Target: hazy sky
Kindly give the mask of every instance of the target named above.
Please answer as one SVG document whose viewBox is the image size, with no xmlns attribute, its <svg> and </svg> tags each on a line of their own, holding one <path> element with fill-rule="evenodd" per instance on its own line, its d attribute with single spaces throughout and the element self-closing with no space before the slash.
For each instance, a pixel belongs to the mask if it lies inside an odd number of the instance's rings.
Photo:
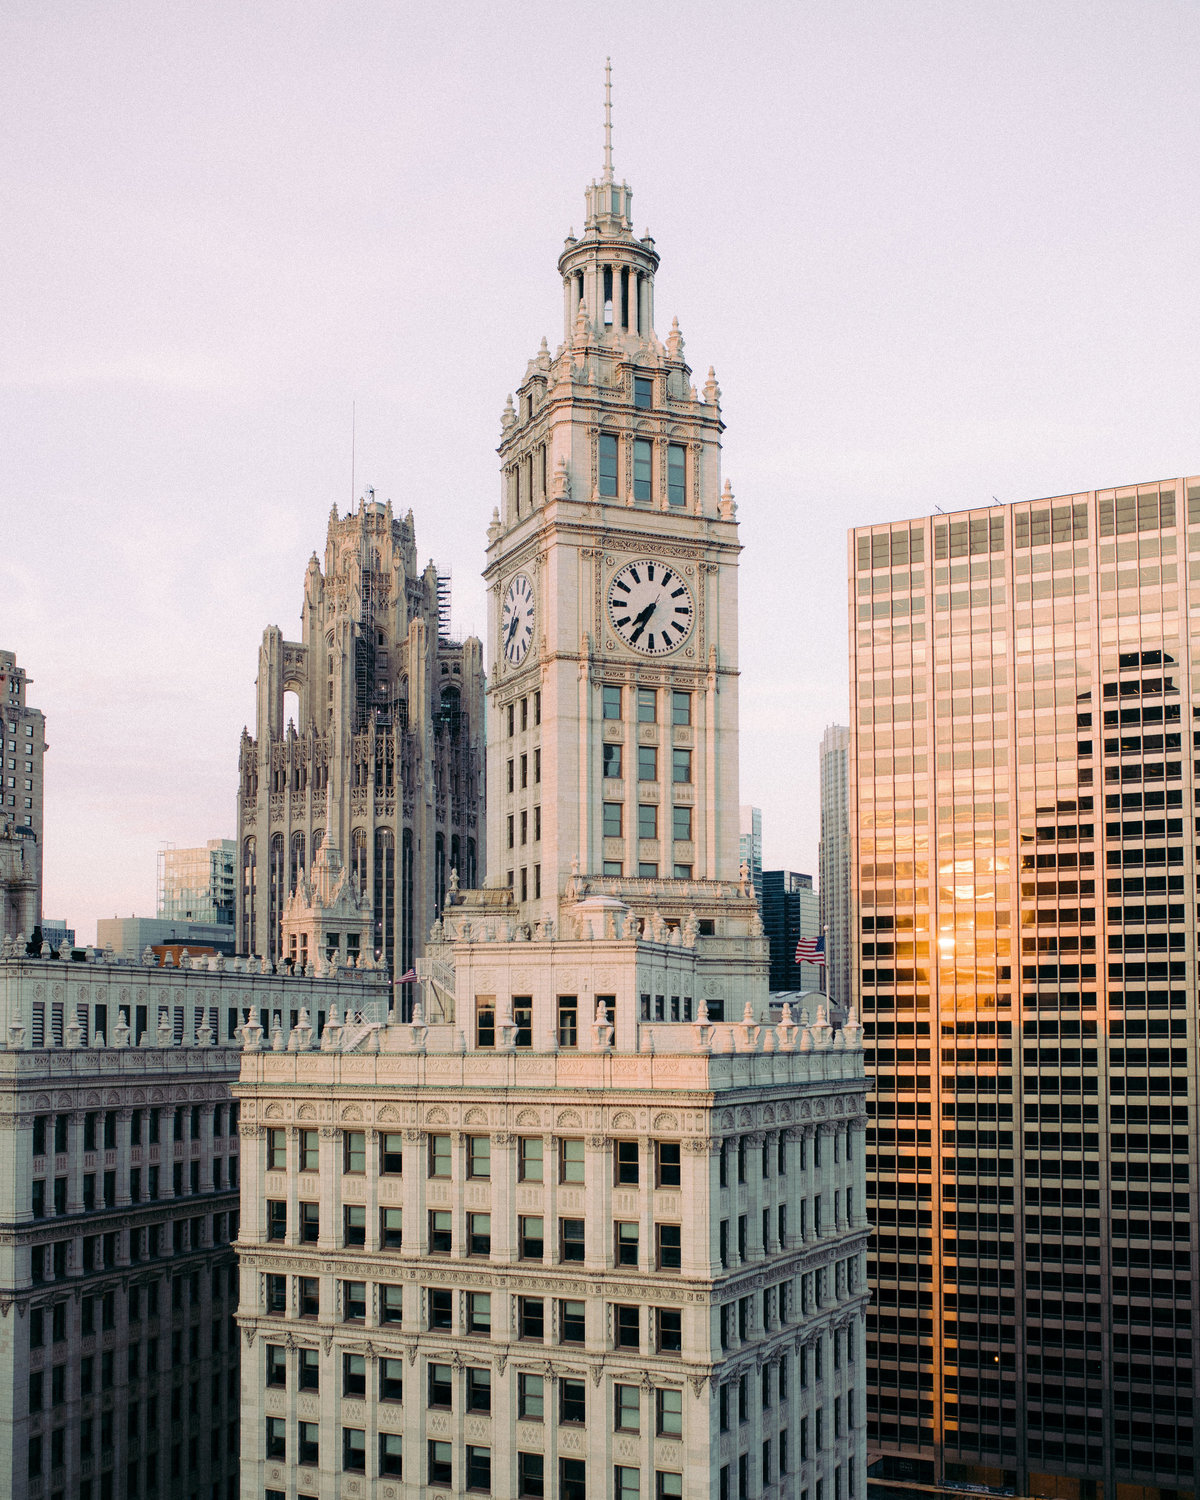
<svg viewBox="0 0 1200 1500">
<path fill-rule="evenodd" d="M 562 339 L 557 253 L 601 164 L 603 56 L 614 57 L 615 163 L 662 255 L 656 307 L 660 335 L 677 314 L 699 385 L 713 363 L 724 393 L 725 461 L 742 520 L 742 799 L 763 806 L 765 863 L 812 870 L 817 844 L 817 746 L 824 725 L 846 717 L 846 528 L 855 524 L 1200 471 L 1197 311 L 1200 12 L 1194 3 L 634 3 L 177 3 L 92 5 L 9 0 L 0 19 L 0 641 L 17 652 L 48 719 L 45 909 L 91 941 L 97 916 L 153 912 L 156 846 L 233 835 L 238 734 L 252 718 L 258 640 L 269 622 L 296 633 L 307 557 L 322 546 L 329 506 L 350 502 L 350 404 L 357 402 L 357 480 L 415 513 L 420 554 L 453 571 L 456 628 L 483 632 L 483 534 L 498 493 L 499 414 L 541 338 Z"/>
</svg>

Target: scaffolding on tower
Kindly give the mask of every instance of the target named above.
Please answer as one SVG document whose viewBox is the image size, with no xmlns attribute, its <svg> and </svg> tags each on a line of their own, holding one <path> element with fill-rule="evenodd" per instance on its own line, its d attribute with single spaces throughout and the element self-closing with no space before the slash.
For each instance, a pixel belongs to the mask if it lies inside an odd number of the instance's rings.
<svg viewBox="0 0 1200 1500">
<path fill-rule="evenodd" d="M 452 576 L 450 571 L 443 572 L 439 570 L 437 574 L 438 624 L 439 642 L 452 642 L 451 617 L 451 584 Z"/>
</svg>

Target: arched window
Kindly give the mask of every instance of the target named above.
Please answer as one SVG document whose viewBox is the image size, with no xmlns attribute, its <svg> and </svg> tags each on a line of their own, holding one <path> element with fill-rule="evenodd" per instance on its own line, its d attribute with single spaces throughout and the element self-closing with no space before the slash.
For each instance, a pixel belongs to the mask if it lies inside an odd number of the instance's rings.
<svg viewBox="0 0 1200 1500">
<path fill-rule="evenodd" d="M 446 861 L 445 838 L 442 833 L 437 833 L 435 840 L 435 916 L 440 917 L 444 907 L 447 875 L 446 870 Z"/>
<path fill-rule="evenodd" d="M 441 722 L 446 725 L 451 734 L 457 736 L 461 727 L 461 696 L 459 688 L 449 684 L 441 692 L 438 717 Z"/>
<path fill-rule="evenodd" d="M 256 952 L 256 839 L 252 836 L 244 839 L 242 853 L 242 953 L 253 956 Z"/>
<path fill-rule="evenodd" d="M 374 947 L 377 956 L 389 962 L 393 961 L 395 937 L 395 844 L 392 829 L 378 828 L 375 834 L 374 891 L 373 911 L 374 931 Z"/>
<path fill-rule="evenodd" d="M 357 827 L 351 831 L 351 876 L 357 893 L 361 896 L 365 894 L 367 889 L 367 843 L 366 832 L 363 828 Z"/>
<path fill-rule="evenodd" d="M 269 885 L 268 957 L 274 962 L 282 953 L 281 932 L 282 909 L 286 898 L 284 837 L 281 832 L 272 836 L 270 844 Z"/>
<path fill-rule="evenodd" d="M 295 892 L 304 876 L 306 868 L 306 861 L 305 836 L 303 832 L 293 832 L 290 847 L 289 894 Z"/>
</svg>

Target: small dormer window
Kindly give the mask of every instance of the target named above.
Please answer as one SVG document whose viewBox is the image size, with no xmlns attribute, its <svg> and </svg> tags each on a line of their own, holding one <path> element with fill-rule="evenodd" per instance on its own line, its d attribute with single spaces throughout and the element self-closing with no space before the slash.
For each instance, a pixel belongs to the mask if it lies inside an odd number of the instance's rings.
<svg viewBox="0 0 1200 1500">
<path fill-rule="evenodd" d="M 633 382 L 634 390 L 634 404 L 637 409 L 651 409 L 653 402 L 653 383 L 650 378 L 642 377 L 635 377 Z"/>
</svg>

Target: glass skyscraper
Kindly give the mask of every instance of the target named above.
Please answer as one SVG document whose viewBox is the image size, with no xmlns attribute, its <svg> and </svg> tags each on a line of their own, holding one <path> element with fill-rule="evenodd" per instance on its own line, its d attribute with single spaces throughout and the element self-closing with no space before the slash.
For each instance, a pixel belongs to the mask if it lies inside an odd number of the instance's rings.
<svg viewBox="0 0 1200 1500">
<path fill-rule="evenodd" d="M 869 1211 L 876 1228 L 869 1355 L 870 1442 L 875 1480 L 1011 1488 L 1024 1495 L 1140 1500 L 1194 1493 L 1197 1299 L 1195 896 L 1194 744 L 1200 749 L 1200 604 L 1200 479 L 1166 481 L 859 529 L 850 536 L 854 990 L 877 1083 L 867 1147 Z"/>
</svg>

